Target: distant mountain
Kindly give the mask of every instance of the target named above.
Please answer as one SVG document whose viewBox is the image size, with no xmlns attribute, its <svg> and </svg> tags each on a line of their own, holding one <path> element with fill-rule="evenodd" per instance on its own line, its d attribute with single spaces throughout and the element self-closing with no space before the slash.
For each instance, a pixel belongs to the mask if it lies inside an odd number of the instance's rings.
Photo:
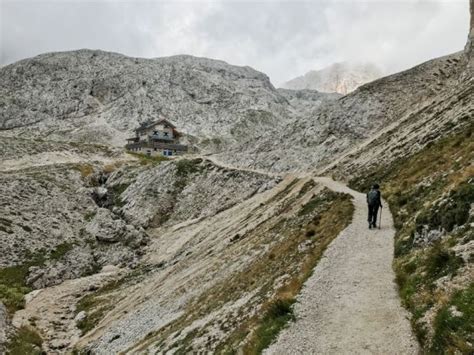
<svg viewBox="0 0 474 355">
<path fill-rule="evenodd" d="M 353 91 L 359 86 L 377 79 L 383 76 L 383 72 L 375 65 L 371 63 L 355 63 L 343 62 L 333 64 L 320 70 L 311 71 L 302 76 L 293 79 L 283 84 L 283 88 L 296 90 L 309 89 L 316 90 L 322 92 L 336 92 L 344 95 Z"/>
</svg>

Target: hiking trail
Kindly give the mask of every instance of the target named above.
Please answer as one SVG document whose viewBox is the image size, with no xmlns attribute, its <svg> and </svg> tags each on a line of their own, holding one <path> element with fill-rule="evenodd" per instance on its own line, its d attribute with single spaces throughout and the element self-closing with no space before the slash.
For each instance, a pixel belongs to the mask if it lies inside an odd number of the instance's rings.
<svg viewBox="0 0 474 355">
<path fill-rule="evenodd" d="M 364 195 L 328 178 L 316 177 L 316 181 L 335 191 L 352 195 L 355 209 L 352 222 L 329 246 L 299 295 L 294 309 L 296 320 L 281 332 L 276 341 L 263 353 L 268 354 L 417 354 L 419 350 L 418 344 L 412 332 L 407 311 L 401 306 L 395 282 L 395 276 L 392 269 L 394 228 L 391 214 L 385 201 L 383 210 L 381 229 L 368 230 L 366 200 Z"/>
<path fill-rule="evenodd" d="M 296 320 L 281 332 L 276 342 L 263 353 L 268 354 L 419 354 L 419 345 L 412 331 L 409 319 L 409 313 L 401 305 L 397 289 L 392 263 L 394 256 L 394 234 L 393 219 L 387 203 L 383 201 L 381 229 L 368 229 L 366 195 L 348 188 L 345 184 L 326 177 L 313 177 L 314 181 L 334 191 L 350 194 L 353 198 L 354 212 L 351 224 L 331 243 L 298 296 L 295 310 Z M 215 164 L 235 169 L 210 157 L 205 157 Z M 260 170 L 252 169 L 243 170 L 275 176 Z M 308 178 L 312 175 L 301 173 L 295 175 Z"/>
</svg>

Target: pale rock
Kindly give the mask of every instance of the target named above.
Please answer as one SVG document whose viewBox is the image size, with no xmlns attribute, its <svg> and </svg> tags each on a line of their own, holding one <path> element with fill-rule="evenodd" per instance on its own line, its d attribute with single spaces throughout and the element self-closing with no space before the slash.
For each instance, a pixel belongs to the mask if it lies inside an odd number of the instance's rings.
<svg viewBox="0 0 474 355">
<path fill-rule="evenodd" d="M 117 266 L 113 265 L 104 265 L 101 270 L 101 273 L 109 273 L 116 272 L 120 269 Z"/>
<path fill-rule="evenodd" d="M 453 317 L 462 317 L 463 315 L 463 313 L 456 308 L 456 306 L 452 305 L 449 309 L 450 312 Z"/>
<path fill-rule="evenodd" d="M 85 311 L 81 311 L 75 316 L 74 320 L 77 324 L 78 323 L 82 321 L 86 318 L 87 314 Z"/>
</svg>

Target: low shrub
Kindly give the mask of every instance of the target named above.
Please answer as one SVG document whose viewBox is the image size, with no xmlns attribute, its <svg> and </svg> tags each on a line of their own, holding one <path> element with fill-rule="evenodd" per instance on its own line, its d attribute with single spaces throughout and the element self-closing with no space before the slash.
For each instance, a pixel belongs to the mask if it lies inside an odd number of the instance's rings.
<svg viewBox="0 0 474 355">
<path fill-rule="evenodd" d="M 30 328 L 25 326 L 21 326 L 11 339 L 7 346 L 7 354 L 12 355 L 39 355 L 44 353 L 41 349 L 42 343 L 43 341 L 41 337 L 37 332 Z"/>
</svg>

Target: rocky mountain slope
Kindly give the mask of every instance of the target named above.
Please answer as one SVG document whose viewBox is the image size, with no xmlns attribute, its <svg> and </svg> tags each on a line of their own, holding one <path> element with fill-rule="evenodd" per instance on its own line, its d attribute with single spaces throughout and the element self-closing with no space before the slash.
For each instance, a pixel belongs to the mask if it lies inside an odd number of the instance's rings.
<svg viewBox="0 0 474 355">
<path fill-rule="evenodd" d="M 324 102 L 320 107 L 312 112 L 289 121 L 279 131 L 278 144 L 275 144 L 275 136 L 264 137 L 245 146 L 231 147 L 227 153 L 220 154 L 220 159 L 241 166 L 260 168 L 276 171 L 301 170 L 305 171 L 318 169 L 332 163 L 346 155 L 350 161 L 352 150 L 362 144 L 367 144 L 387 130 L 391 130 L 390 144 L 381 140 L 380 148 L 387 154 L 380 153 L 380 157 L 384 159 L 391 153 L 387 147 L 395 151 L 398 140 L 406 143 L 413 138 L 417 144 L 404 144 L 405 149 L 419 149 L 435 136 L 440 137 L 454 128 L 458 121 L 469 118 L 473 101 L 471 75 L 468 69 L 469 62 L 464 52 L 459 52 L 448 56 L 432 60 L 406 71 L 383 78 L 362 86 L 352 93 L 338 99 Z M 418 121 L 419 126 L 415 135 L 411 128 L 416 127 Z M 360 159 L 367 158 L 361 154 Z"/>
<path fill-rule="evenodd" d="M 235 67 L 221 61 L 187 56 L 178 56 L 154 59 L 131 58 L 119 54 L 88 50 L 45 54 L 0 68 L 0 129 L 25 137 L 40 137 L 51 139 L 109 143 L 124 145 L 125 137 L 141 123 L 152 120 L 161 115 L 172 121 L 185 133 L 203 138 L 216 137 L 233 140 L 249 136 L 260 135 L 271 127 L 278 125 L 288 114 L 289 106 L 286 100 L 274 89 L 267 76 L 248 67 Z"/>
<path fill-rule="evenodd" d="M 319 70 L 314 70 L 291 80 L 281 86 L 286 89 L 299 90 L 309 89 L 327 93 L 337 93 L 345 95 L 353 91 L 362 85 L 380 78 L 384 75 L 381 70 L 375 65 L 371 63 L 356 63 L 343 62 L 339 63 L 335 63 L 329 66 Z"/>
</svg>

